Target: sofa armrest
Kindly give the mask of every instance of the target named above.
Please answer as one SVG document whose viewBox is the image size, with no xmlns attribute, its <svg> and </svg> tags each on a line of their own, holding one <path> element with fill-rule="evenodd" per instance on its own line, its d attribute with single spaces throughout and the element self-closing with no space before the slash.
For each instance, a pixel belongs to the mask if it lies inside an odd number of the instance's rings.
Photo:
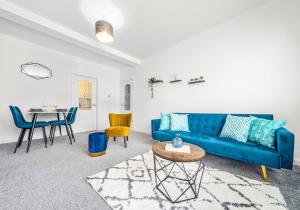
<svg viewBox="0 0 300 210">
<path fill-rule="evenodd" d="M 153 134 L 154 132 L 159 130 L 160 124 L 160 119 L 155 119 L 151 120 L 151 130 L 152 136 L 153 138 Z"/>
<path fill-rule="evenodd" d="M 277 149 L 280 154 L 280 157 L 281 167 L 284 168 L 292 170 L 293 166 L 294 152 L 294 134 L 284 128 L 281 128 L 277 130 L 275 134 L 276 136 Z"/>
</svg>

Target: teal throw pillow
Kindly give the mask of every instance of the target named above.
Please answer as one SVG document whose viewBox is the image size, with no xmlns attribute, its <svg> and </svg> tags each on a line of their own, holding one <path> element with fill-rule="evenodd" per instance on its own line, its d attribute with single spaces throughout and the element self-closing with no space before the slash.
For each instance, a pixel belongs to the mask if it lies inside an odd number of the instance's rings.
<svg viewBox="0 0 300 210">
<path fill-rule="evenodd" d="M 254 119 L 251 117 L 242 117 L 230 115 L 227 115 L 225 124 L 224 125 L 221 132 L 220 137 L 225 137 L 234 139 L 241 142 L 246 142 L 248 138 L 248 134 L 250 129 L 251 121 Z"/>
<path fill-rule="evenodd" d="M 275 131 L 280 128 L 284 126 L 286 124 L 286 120 L 279 121 L 269 120 L 254 117 L 254 119 L 251 123 L 251 125 L 249 133 L 249 140 L 254 141 L 260 144 L 271 148 L 275 148 Z"/>
<path fill-rule="evenodd" d="M 190 132 L 188 122 L 188 114 L 176 114 L 172 113 L 170 114 L 171 122 L 171 130 L 174 131 L 183 131 Z"/>
<path fill-rule="evenodd" d="M 160 126 L 159 130 L 170 130 L 170 113 L 162 113 L 160 114 L 160 118 L 161 122 L 160 120 Z"/>
</svg>

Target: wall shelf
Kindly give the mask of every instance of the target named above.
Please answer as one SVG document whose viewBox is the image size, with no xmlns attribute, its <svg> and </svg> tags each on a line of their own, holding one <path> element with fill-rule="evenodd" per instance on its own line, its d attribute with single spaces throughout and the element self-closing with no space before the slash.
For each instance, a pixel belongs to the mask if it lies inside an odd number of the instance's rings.
<svg viewBox="0 0 300 210">
<path fill-rule="evenodd" d="M 179 79 L 175 80 L 169 81 L 169 83 L 175 83 L 183 81 L 181 80 L 177 80 Z"/>
<path fill-rule="evenodd" d="M 153 84 L 156 83 L 163 83 L 163 80 L 156 80 L 152 82 Z"/>
<path fill-rule="evenodd" d="M 205 80 L 200 80 L 196 81 L 192 81 L 188 82 L 188 84 L 192 84 L 201 83 L 205 82 Z"/>
</svg>

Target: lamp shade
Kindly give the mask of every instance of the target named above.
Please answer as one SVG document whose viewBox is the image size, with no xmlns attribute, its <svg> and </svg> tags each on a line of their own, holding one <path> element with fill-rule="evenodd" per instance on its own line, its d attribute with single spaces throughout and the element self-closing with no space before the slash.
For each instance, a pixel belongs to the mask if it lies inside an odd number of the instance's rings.
<svg viewBox="0 0 300 210">
<path fill-rule="evenodd" d="M 113 29 L 112 25 L 108 22 L 103 20 L 100 20 L 96 22 L 95 26 L 96 34 L 96 38 L 100 41 L 105 43 L 109 43 L 113 41 Z"/>
</svg>

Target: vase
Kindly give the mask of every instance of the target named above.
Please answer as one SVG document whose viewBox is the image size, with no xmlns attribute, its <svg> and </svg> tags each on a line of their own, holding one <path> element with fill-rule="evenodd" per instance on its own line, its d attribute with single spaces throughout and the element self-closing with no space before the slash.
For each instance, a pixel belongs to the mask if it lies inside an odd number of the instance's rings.
<svg viewBox="0 0 300 210">
<path fill-rule="evenodd" d="M 176 134 L 176 136 L 172 141 L 172 145 L 174 148 L 178 148 L 182 147 L 183 143 L 182 139 L 181 139 L 179 134 Z"/>
</svg>

